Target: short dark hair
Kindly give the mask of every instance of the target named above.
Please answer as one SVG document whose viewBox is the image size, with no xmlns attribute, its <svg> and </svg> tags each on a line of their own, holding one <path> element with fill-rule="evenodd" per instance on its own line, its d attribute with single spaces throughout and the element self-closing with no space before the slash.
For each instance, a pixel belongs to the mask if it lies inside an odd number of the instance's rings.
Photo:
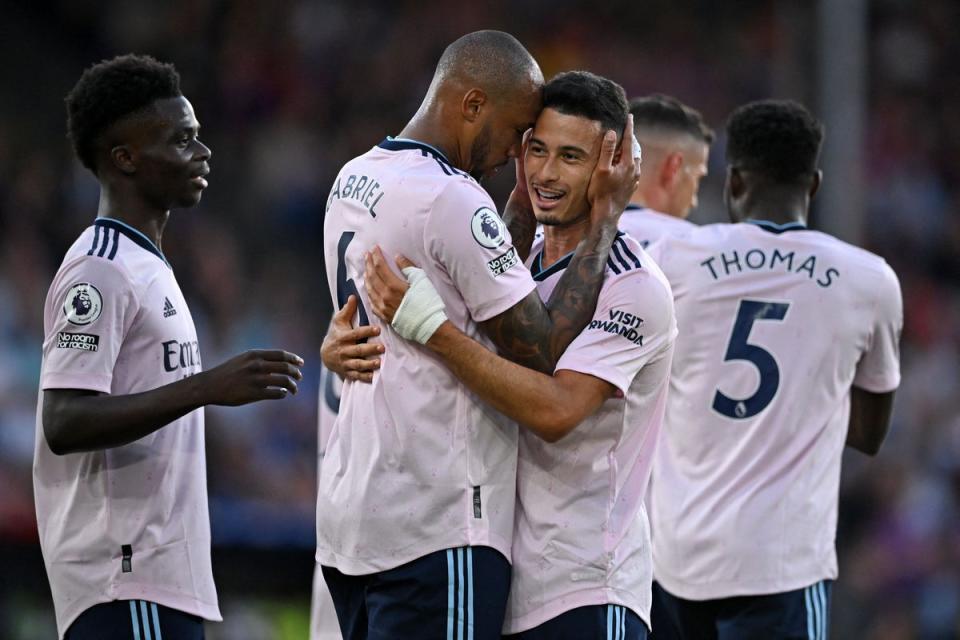
<svg viewBox="0 0 960 640">
<path fill-rule="evenodd" d="M 551 108 L 565 115 L 578 116 L 601 123 L 604 131 L 612 129 L 620 136 L 627 122 L 628 104 L 624 89 L 618 84 L 610 80 L 587 71 L 569 71 L 558 74 L 548 82 L 544 88 L 543 109 Z"/>
<path fill-rule="evenodd" d="M 65 99 L 67 111 L 67 127 L 75 152 L 83 165 L 96 174 L 95 151 L 96 142 L 106 129 L 119 120 L 148 106 L 157 100 L 180 97 L 180 76 L 172 64 L 160 62 L 150 56 L 128 54 L 105 60 L 86 69 Z"/>
<path fill-rule="evenodd" d="M 824 126 L 804 106 L 794 101 L 765 100 L 746 104 L 734 110 L 727 122 L 727 160 L 731 166 L 758 173 L 778 183 L 795 183 L 811 175 L 816 171 L 819 152 L 824 135 Z"/>
<path fill-rule="evenodd" d="M 685 134 L 710 146 L 714 139 L 714 132 L 705 122 L 700 112 L 686 105 L 674 97 L 662 94 L 650 94 L 652 95 L 631 99 L 630 104 L 630 112 L 634 118 L 634 127 L 636 132 L 645 129 L 661 130 L 672 133 Z"/>
</svg>

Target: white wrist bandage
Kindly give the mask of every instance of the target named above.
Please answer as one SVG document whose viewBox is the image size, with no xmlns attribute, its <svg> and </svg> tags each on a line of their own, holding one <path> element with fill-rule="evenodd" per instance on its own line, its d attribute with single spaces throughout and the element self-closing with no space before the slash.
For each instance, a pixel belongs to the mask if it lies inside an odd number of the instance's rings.
<svg viewBox="0 0 960 640">
<path fill-rule="evenodd" d="M 442 323 L 447 319 L 442 300 L 422 269 L 413 267 L 406 267 L 402 271 L 410 285 L 393 317 L 392 326 L 403 338 L 425 344 Z"/>
<path fill-rule="evenodd" d="M 641 152 L 641 146 L 635 134 L 632 137 L 632 156 L 637 162 L 641 162 L 642 153 Z"/>
</svg>

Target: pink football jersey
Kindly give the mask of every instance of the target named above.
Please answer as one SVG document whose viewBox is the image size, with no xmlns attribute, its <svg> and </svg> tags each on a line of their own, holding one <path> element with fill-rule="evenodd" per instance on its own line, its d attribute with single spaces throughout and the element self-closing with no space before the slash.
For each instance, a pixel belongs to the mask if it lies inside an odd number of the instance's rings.
<svg viewBox="0 0 960 640">
<path fill-rule="evenodd" d="M 651 492 L 655 577 L 670 593 L 686 599 L 701 600 L 792 591 L 837 576 L 835 539 L 841 459 L 847 433 L 852 385 L 876 393 L 893 391 L 899 385 L 899 336 L 902 324 L 902 304 L 897 276 L 880 257 L 803 226 L 759 223 L 705 225 L 684 236 L 664 239 L 650 248 L 673 286 L 679 331 L 664 429 L 655 461 Z"/>
<path fill-rule="evenodd" d="M 672 236 L 688 233 L 698 226 L 686 220 L 651 209 L 635 205 L 628 205 L 621 217 L 619 223 L 619 228 L 639 242 L 644 249 L 664 236 Z"/>
<path fill-rule="evenodd" d="M 476 324 L 507 310 L 534 290 L 534 282 L 520 260 L 488 194 L 473 179 L 450 165 L 440 151 L 419 142 L 391 138 L 342 167 L 330 194 L 324 228 L 324 243 L 328 284 L 338 308 L 351 293 L 360 296 L 357 324 L 381 324 L 386 353 L 372 384 L 344 382 L 339 413 L 326 444 L 321 473 L 317 508 L 318 562 L 355 575 L 387 570 L 438 550 L 467 545 L 491 546 L 509 558 L 514 516 L 517 443 L 516 426 L 481 402 L 421 345 L 403 340 L 369 311 L 364 282 L 364 253 L 379 244 L 390 259 L 401 253 L 423 268 L 443 299 L 449 319 L 466 334 L 489 346 Z"/>
<path fill-rule="evenodd" d="M 557 364 L 557 370 L 572 370 L 606 380 L 623 394 L 606 400 L 599 409 L 558 442 L 548 443 L 527 431 L 521 430 L 518 472 L 518 505 L 513 547 L 513 577 L 504 630 L 511 634 L 530 629 L 577 607 L 610 603 L 629 607 L 649 625 L 652 573 L 649 527 L 643 503 L 664 411 L 676 328 L 672 295 L 667 279 L 635 240 L 623 234 L 614 242 L 593 320 L 571 344 Z M 548 299 L 570 260 L 570 255 L 542 270 L 542 238 L 534 242 L 530 267 L 542 298 Z"/>
<path fill-rule="evenodd" d="M 43 391 L 51 389 L 81 389 L 116 395 L 148 391 L 201 371 L 200 353 L 192 317 L 172 271 L 159 249 L 140 232 L 117 220 L 100 218 L 69 249 L 49 289 L 44 310 L 44 344 L 35 438 L 34 490 L 40 538 L 61 637 L 77 616 L 92 605 L 113 600 L 138 599 L 151 601 L 211 620 L 221 620 L 211 569 L 209 516 L 207 500 L 203 410 L 196 410 L 129 445 L 96 451 L 54 456 L 47 443 L 42 424 Z"/>
</svg>

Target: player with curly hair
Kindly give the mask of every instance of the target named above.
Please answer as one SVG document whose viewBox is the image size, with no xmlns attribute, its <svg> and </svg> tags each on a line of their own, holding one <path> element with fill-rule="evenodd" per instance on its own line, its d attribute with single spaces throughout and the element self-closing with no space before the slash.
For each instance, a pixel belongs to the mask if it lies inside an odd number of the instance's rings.
<svg viewBox="0 0 960 640">
<path fill-rule="evenodd" d="M 78 159 L 97 176 L 101 189 L 98 216 L 70 247 L 51 285 L 45 303 L 43 349 L 34 460 L 34 490 L 41 545 L 53 597 L 59 636 L 71 640 L 150 638 L 198 639 L 204 636 L 203 619 L 221 620 L 211 569 L 209 513 L 207 505 L 203 405 L 238 405 L 295 394 L 303 360 L 285 351 L 249 351 L 209 371 L 202 371 L 199 345 L 190 312 L 161 246 L 161 239 L 171 209 L 196 206 L 206 185 L 211 151 L 198 139 L 199 125 L 190 102 L 182 95 L 177 69 L 147 56 L 125 55 L 89 67 L 66 98 L 69 133 Z"/>
<path fill-rule="evenodd" d="M 841 459 L 845 444 L 873 456 L 878 451 L 889 426 L 894 392 L 900 381 L 898 341 L 903 319 L 898 277 L 882 258 L 807 227 L 810 203 L 822 179 L 817 160 L 824 133 L 822 125 L 806 108 L 794 102 L 766 100 L 739 107 L 728 119 L 725 200 L 732 223 L 697 227 L 685 235 L 667 236 L 649 247 L 672 285 L 680 334 L 677 341 L 664 427 L 653 467 L 650 493 L 655 585 L 652 621 L 657 640 L 825 639 L 828 633 L 831 584 L 838 571 L 835 546 Z"/>
</svg>

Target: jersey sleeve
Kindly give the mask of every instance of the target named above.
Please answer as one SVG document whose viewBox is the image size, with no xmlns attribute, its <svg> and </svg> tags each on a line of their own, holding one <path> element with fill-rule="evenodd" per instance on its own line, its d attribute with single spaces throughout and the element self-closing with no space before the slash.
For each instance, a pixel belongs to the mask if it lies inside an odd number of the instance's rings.
<svg viewBox="0 0 960 640">
<path fill-rule="evenodd" d="M 140 307 L 133 285 L 126 273 L 113 262 L 95 257 L 84 257 L 60 270 L 53 283 L 47 301 L 41 384 L 41 389 L 82 389 L 110 393 L 114 367 L 123 341 Z"/>
<path fill-rule="evenodd" d="M 443 267 L 460 293 L 471 316 L 477 322 L 488 320 L 513 306 L 533 291 L 535 284 L 529 272 L 520 259 L 507 230 L 488 194 L 478 185 L 463 178 L 452 178 L 435 201 L 426 224 L 424 241 L 426 253 Z"/>
<path fill-rule="evenodd" d="M 885 393 L 897 389 L 900 381 L 900 367 L 899 344 L 903 323 L 902 297 L 899 282 L 893 270 L 885 264 L 880 283 L 872 290 L 876 296 L 875 309 L 868 346 L 857 365 L 853 385 L 873 393 Z"/>
<path fill-rule="evenodd" d="M 667 350 L 675 338 L 677 333 L 672 295 L 669 286 L 648 272 L 632 271 L 608 282 L 601 291 L 594 317 L 588 325 L 574 340 L 560 358 L 556 370 L 570 370 L 594 376 L 610 383 L 626 394 L 634 378 L 641 369 Z"/>
</svg>

